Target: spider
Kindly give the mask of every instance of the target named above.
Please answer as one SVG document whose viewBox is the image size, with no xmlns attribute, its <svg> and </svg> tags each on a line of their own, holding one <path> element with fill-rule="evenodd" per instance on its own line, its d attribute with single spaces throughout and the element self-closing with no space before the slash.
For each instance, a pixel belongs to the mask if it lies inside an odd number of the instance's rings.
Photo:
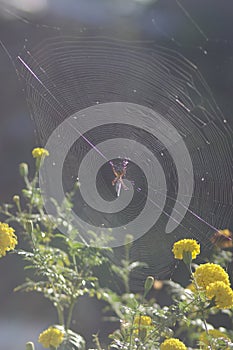
<svg viewBox="0 0 233 350">
<path fill-rule="evenodd" d="M 118 198 L 119 197 L 121 189 L 122 186 L 126 191 L 128 189 L 126 185 L 124 184 L 123 179 L 123 178 L 126 174 L 127 167 L 128 161 L 124 160 L 126 161 L 123 161 L 122 165 L 116 168 L 112 162 L 110 162 L 110 164 L 112 168 L 113 173 L 115 176 L 115 177 L 112 181 L 112 185 L 114 186 L 115 184 L 116 188 L 116 192 Z"/>
</svg>

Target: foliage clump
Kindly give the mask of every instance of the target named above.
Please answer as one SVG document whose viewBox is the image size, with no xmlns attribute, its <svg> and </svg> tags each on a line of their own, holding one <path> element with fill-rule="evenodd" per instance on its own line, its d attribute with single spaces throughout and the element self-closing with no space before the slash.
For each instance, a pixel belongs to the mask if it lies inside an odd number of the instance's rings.
<svg viewBox="0 0 233 350">
<path fill-rule="evenodd" d="M 212 239 L 215 249 L 209 261 L 198 266 L 192 262 L 200 253 L 200 244 L 194 239 L 183 239 L 177 242 L 171 248 L 175 259 L 183 260 L 190 274 L 190 285 L 186 288 L 172 281 L 155 281 L 154 276 L 148 276 L 145 281 L 143 294 L 132 293 L 130 289 L 130 276 L 133 270 L 144 266 L 143 262 L 131 261 L 130 256 L 132 237 L 126 234 L 124 257 L 115 265 L 109 257 L 113 253 L 110 248 L 103 248 L 103 235 L 90 231 L 90 246 L 84 242 L 71 218 L 70 213 L 73 207 L 73 200 L 78 187 L 77 182 L 60 207 L 51 197 L 57 215 L 52 216 L 46 213 L 44 209 L 41 191 L 38 184 L 39 169 L 45 158 L 49 156 L 48 151 L 42 148 L 35 148 L 32 152 L 35 162 L 35 172 L 31 180 L 29 176 L 28 165 L 21 162 L 19 169 L 25 185 L 21 194 L 13 197 L 13 205 L 3 204 L 0 209 L 5 218 L 4 222 L 0 222 L 0 257 L 5 256 L 6 252 L 11 251 L 23 257 L 26 262 L 26 269 L 34 270 L 34 277 L 28 279 L 14 290 L 27 292 L 36 291 L 51 301 L 57 312 L 57 321 L 39 335 L 38 340 L 45 348 L 63 350 L 86 350 L 86 343 L 83 337 L 70 329 L 72 323 L 74 307 L 81 296 L 86 295 L 106 302 L 109 310 L 114 313 L 113 319 L 119 321 L 119 327 L 109 337 L 109 345 L 102 346 L 98 335 L 92 335 L 96 349 L 149 350 L 157 349 L 166 350 L 205 349 L 215 350 L 233 349 L 233 330 L 221 328 L 216 330 L 209 321 L 210 317 L 224 311 L 231 321 L 233 314 L 233 295 L 228 274 L 224 267 L 232 260 L 232 246 L 229 242 L 232 238 L 229 230 L 222 230 L 214 234 Z M 118 293 L 111 288 L 100 284 L 97 270 L 105 265 L 111 268 L 111 272 L 124 285 L 124 292 Z M 158 302 L 150 296 L 157 287 L 159 282 L 161 287 L 170 291 L 174 303 L 169 306 L 160 306 Z M 13 228 L 15 224 L 29 245 L 29 249 L 16 249 L 18 239 Z M 66 236 L 61 234 L 58 229 L 62 225 L 68 229 Z M 26 350 L 34 350 L 34 344 L 29 341 L 26 345 Z"/>
</svg>

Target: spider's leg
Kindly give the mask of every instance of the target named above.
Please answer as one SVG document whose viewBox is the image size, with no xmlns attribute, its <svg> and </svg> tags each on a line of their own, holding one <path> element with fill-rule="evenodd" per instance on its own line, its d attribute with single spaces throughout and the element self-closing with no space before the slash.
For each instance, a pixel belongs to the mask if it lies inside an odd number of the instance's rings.
<svg viewBox="0 0 233 350">
<path fill-rule="evenodd" d="M 115 177 L 114 181 L 113 179 L 112 182 L 112 186 L 114 186 L 118 179 L 118 177 Z"/>
<path fill-rule="evenodd" d="M 118 198 L 120 195 L 120 194 L 122 183 L 121 179 L 119 178 L 117 182 L 116 183 L 116 194 Z"/>
<path fill-rule="evenodd" d="M 122 176 L 125 176 L 126 174 L 126 167 L 123 168 L 123 172 Z"/>
<path fill-rule="evenodd" d="M 118 175 L 115 169 L 114 165 L 111 165 L 113 173 L 114 173 L 115 177 L 119 176 Z"/>
<path fill-rule="evenodd" d="M 121 183 L 124 190 L 128 190 L 128 188 L 124 183 L 121 177 L 119 180 Z"/>
</svg>

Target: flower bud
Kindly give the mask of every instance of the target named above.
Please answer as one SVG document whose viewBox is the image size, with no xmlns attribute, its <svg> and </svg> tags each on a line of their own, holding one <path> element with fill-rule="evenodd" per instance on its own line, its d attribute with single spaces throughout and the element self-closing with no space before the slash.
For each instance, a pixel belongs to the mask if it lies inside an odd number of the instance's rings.
<svg viewBox="0 0 233 350">
<path fill-rule="evenodd" d="M 148 294 L 152 287 L 154 283 L 154 277 L 152 276 L 148 276 L 145 282 L 144 287 L 144 296 L 146 296 Z"/>
<path fill-rule="evenodd" d="M 14 195 L 13 197 L 13 201 L 14 201 L 19 212 L 20 211 L 21 211 L 20 201 L 20 197 L 18 195 Z"/>
<path fill-rule="evenodd" d="M 126 234 L 125 239 L 125 245 L 131 244 L 129 245 L 131 245 L 133 241 L 133 235 L 129 234 Z"/>
<path fill-rule="evenodd" d="M 13 200 L 16 204 L 18 206 L 20 199 L 21 198 L 17 195 L 14 195 L 13 198 Z"/>
<path fill-rule="evenodd" d="M 34 350 L 35 348 L 34 349 L 34 344 L 31 342 L 27 342 L 26 345 L 26 350 Z"/>
<path fill-rule="evenodd" d="M 78 179 L 77 180 L 74 184 L 74 190 L 78 190 L 80 186 L 80 183 Z"/>
<path fill-rule="evenodd" d="M 23 189 L 22 192 L 23 197 L 26 198 L 31 198 L 32 194 L 32 191 L 31 190 Z"/>
<path fill-rule="evenodd" d="M 28 167 L 27 163 L 21 163 L 19 166 L 19 171 L 21 176 L 24 177 L 28 176 Z"/>
</svg>

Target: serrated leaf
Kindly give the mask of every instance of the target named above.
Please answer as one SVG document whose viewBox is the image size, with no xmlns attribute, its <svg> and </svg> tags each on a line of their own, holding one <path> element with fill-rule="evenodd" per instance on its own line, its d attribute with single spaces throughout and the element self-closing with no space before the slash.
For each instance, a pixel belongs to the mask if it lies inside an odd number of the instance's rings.
<svg viewBox="0 0 233 350">
<path fill-rule="evenodd" d="M 69 331 L 66 331 L 66 336 L 64 341 L 59 348 L 59 350 L 85 350 L 86 348 L 86 344 L 84 338 L 80 335 L 76 333 L 71 330 L 67 330 Z"/>
</svg>

